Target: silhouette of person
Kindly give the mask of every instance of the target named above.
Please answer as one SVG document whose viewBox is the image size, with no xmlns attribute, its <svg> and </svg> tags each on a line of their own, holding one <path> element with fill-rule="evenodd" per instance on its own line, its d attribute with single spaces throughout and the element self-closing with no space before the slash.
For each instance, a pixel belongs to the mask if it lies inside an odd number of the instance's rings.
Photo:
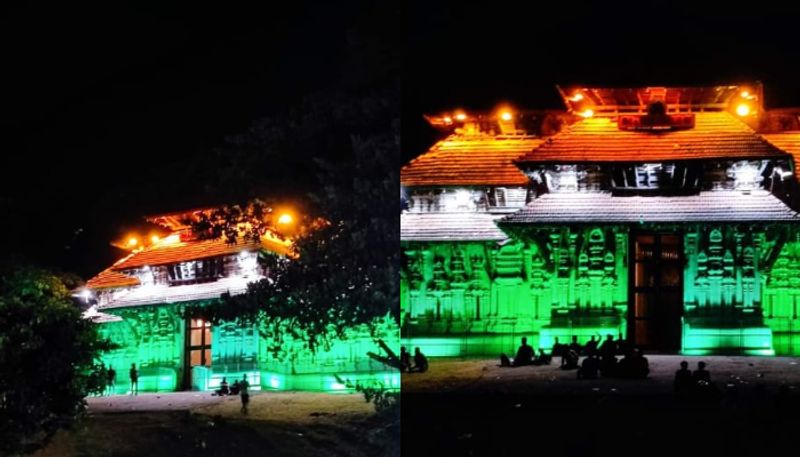
<svg viewBox="0 0 800 457">
<path fill-rule="evenodd" d="M 411 360 L 410 353 L 407 351 L 405 346 L 401 346 L 400 358 L 401 366 L 401 371 L 408 371 L 411 366 Z"/>
<path fill-rule="evenodd" d="M 585 349 L 586 356 L 594 354 L 597 352 L 599 341 L 595 339 L 595 337 L 593 334 L 590 339 L 586 344 Z"/>
<path fill-rule="evenodd" d="M 427 371 L 428 367 L 428 362 L 426 356 L 421 352 L 419 347 L 415 347 L 414 362 L 414 366 L 408 372 L 417 372 L 421 373 Z"/>
<path fill-rule="evenodd" d="M 249 383 L 247 380 L 247 376 L 248 375 L 244 374 L 242 379 L 239 384 L 239 389 L 240 397 L 242 405 L 241 409 L 241 413 L 246 415 L 248 411 L 247 408 L 248 408 L 249 398 L 250 397 L 248 387 L 249 389 Z"/>
<path fill-rule="evenodd" d="M 581 353 L 583 348 L 582 347 L 578 342 L 578 337 L 573 335 L 572 340 L 567 349 L 575 352 L 579 355 Z"/>
<path fill-rule="evenodd" d="M 694 384 L 699 384 L 697 383 L 704 382 L 710 384 L 711 380 L 710 379 L 710 373 L 705 369 L 706 365 L 705 361 L 700 361 L 697 366 L 698 368 L 692 374 L 692 379 Z"/>
<path fill-rule="evenodd" d="M 579 358 L 578 352 L 571 349 L 568 349 L 562 358 L 562 364 L 561 369 L 573 369 L 578 368 L 578 364 Z"/>
<path fill-rule="evenodd" d="M 615 341 L 616 349 L 616 354 L 618 355 L 622 355 L 626 354 L 628 349 L 628 345 L 627 341 L 625 341 L 623 337 L 622 332 L 619 332 L 618 337 L 619 338 Z"/>
<path fill-rule="evenodd" d="M 521 345 L 518 350 L 512 364 L 514 366 L 518 366 L 531 365 L 533 361 L 534 354 L 534 350 L 531 346 L 527 344 L 527 338 L 522 336 L 521 341 Z"/>
<path fill-rule="evenodd" d="M 647 359 L 639 348 L 635 348 L 632 352 L 632 359 L 630 365 L 630 376 L 636 378 L 646 378 L 649 373 L 649 363 Z"/>
<path fill-rule="evenodd" d="M 540 348 L 539 350 L 539 354 L 534 360 L 532 363 L 534 365 L 548 365 L 551 363 L 552 357 L 551 355 L 546 354 L 544 350 Z"/>
<path fill-rule="evenodd" d="M 583 361 L 580 368 L 578 369 L 577 374 L 577 379 L 595 379 L 598 377 L 599 363 L 596 353 L 592 353 Z"/>
<path fill-rule="evenodd" d="M 216 390 L 217 395 L 227 395 L 230 393 L 229 384 L 226 379 L 224 376 L 220 384 L 220 389 Z"/>
<path fill-rule="evenodd" d="M 675 372 L 674 385 L 674 390 L 676 394 L 682 395 L 686 395 L 691 392 L 693 383 L 692 376 L 692 372 L 688 368 L 689 365 L 687 361 L 682 361 L 680 364 L 680 369 Z"/>
<path fill-rule="evenodd" d="M 131 385 L 131 395 L 138 395 L 138 379 L 139 375 L 135 363 L 132 363 L 130 369 L 129 374 Z"/>
<path fill-rule="evenodd" d="M 107 385 L 109 393 L 110 394 L 114 392 L 115 387 L 116 375 L 116 371 L 112 368 L 114 367 L 110 365 L 108 370 L 107 373 Z"/>
<path fill-rule="evenodd" d="M 602 358 L 610 357 L 614 357 L 616 355 L 617 347 L 615 343 L 611 334 L 608 334 L 600 347 L 599 351 Z"/>
<path fill-rule="evenodd" d="M 563 352 L 565 348 L 565 345 L 561 344 L 559 341 L 558 337 L 554 337 L 554 343 L 551 352 L 552 357 L 558 356 L 563 358 Z"/>
</svg>

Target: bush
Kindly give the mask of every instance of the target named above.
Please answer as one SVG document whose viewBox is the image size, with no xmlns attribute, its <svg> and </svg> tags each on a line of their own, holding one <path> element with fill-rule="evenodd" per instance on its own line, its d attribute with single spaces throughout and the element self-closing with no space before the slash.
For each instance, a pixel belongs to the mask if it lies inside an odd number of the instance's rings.
<svg viewBox="0 0 800 457">
<path fill-rule="evenodd" d="M 30 452 L 44 445 L 59 428 L 70 426 L 85 411 L 85 396 L 102 388 L 97 362 L 99 353 L 111 345 L 100 339 L 94 324 L 82 318 L 80 309 L 74 304 L 69 292 L 61 280 L 49 273 L 38 269 L 17 267 L 12 270 L 0 272 L 0 385 L 0 455 L 12 455 Z"/>
</svg>

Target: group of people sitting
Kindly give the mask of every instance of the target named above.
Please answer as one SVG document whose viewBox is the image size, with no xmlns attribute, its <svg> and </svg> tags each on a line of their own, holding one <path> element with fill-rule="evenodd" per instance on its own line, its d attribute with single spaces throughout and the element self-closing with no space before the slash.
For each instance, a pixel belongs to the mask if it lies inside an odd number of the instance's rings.
<svg viewBox="0 0 800 457">
<path fill-rule="evenodd" d="M 638 348 L 633 347 L 623 340 L 621 333 L 618 340 L 614 340 L 611 334 L 602 343 L 594 336 L 584 345 L 579 344 L 577 336 L 573 336 L 571 344 L 561 344 L 556 336 L 551 355 L 547 354 L 543 349 L 539 349 L 539 353 L 537 357 L 533 348 L 527 344 L 527 338 L 523 337 L 522 342 L 513 361 L 505 354 L 500 354 L 500 366 L 505 367 L 514 367 L 528 365 L 550 365 L 553 356 L 561 356 L 561 369 L 577 369 L 577 378 L 582 379 L 594 379 L 601 375 L 605 377 L 646 378 L 649 373 L 649 364 L 647 359 Z M 580 356 L 585 356 L 583 363 L 579 365 Z M 625 355 L 621 360 L 617 360 L 617 355 Z"/>
<path fill-rule="evenodd" d="M 414 373 L 415 372 L 421 373 L 428 370 L 428 361 L 426 356 L 421 351 L 419 347 L 415 347 L 414 358 L 414 362 L 412 366 L 410 353 L 406 350 L 405 346 L 401 346 L 400 360 L 402 372 Z"/>
<path fill-rule="evenodd" d="M 223 378 L 220 384 L 220 388 L 214 391 L 214 395 L 215 394 L 219 396 L 228 395 L 239 395 L 243 387 L 246 389 L 249 387 L 249 383 L 244 379 L 241 381 L 237 380 L 230 386 L 225 376 Z"/>
<path fill-rule="evenodd" d="M 676 394 L 681 397 L 697 396 L 702 397 L 713 397 L 719 394 L 716 386 L 711 380 L 710 373 L 706 368 L 706 363 L 703 361 L 698 362 L 696 370 L 692 372 L 688 368 L 689 365 L 687 361 L 680 362 L 680 369 L 676 371 L 674 382 L 674 390 Z"/>
<path fill-rule="evenodd" d="M 513 360 L 512 360 L 503 352 L 500 357 L 502 367 L 514 367 L 530 365 L 549 365 L 552 359 L 551 355 L 545 353 L 543 349 L 539 349 L 539 354 L 535 356 L 535 351 L 531 346 L 527 344 L 527 338 L 523 337 L 521 340 L 521 344 Z"/>
</svg>

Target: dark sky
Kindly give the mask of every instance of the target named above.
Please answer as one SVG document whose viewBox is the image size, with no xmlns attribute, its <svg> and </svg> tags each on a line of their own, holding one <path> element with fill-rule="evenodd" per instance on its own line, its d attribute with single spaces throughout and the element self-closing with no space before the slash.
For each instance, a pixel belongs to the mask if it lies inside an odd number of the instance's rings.
<svg viewBox="0 0 800 457">
<path fill-rule="evenodd" d="M 765 100 L 768 107 L 800 106 L 800 48 L 797 44 L 798 7 L 770 6 L 770 2 L 740 2 L 595 1 L 527 2 L 524 6 L 510 2 L 445 2 L 434 4 L 417 0 L 415 14 L 410 14 L 404 65 L 403 118 L 404 162 L 424 151 L 437 138 L 420 115 L 458 108 L 489 110 L 502 100 L 524 108 L 563 108 L 555 84 L 640 85 L 694 85 L 761 80 L 765 87 Z"/>
<path fill-rule="evenodd" d="M 0 74 L 0 130 L 3 152 L 0 156 L 0 212 L 3 224 L 0 252 L 4 259 L 21 257 L 28 262 L 74 271 L 87 278 L 122 255 L 107 243 L 146 214 L 196 207 L 218 202 L 203 187 L 203 174 L 214 173 L 213 149 L 225 144 L 226 136 L 245 131 L 254 119 L 276 113 L 298 102 L 304 95 L 340 84 L 341 63 L 346 60 L 348 34 L 367 22 L 371 6 L 357 8 L 354 2 L 298 2 L 262 3 L 262 9 L 242 9 L 223 1 L 203 6 L 195 2 L 109 2 L 88 6 L 62 2 L 61 6 L 7 8 L 0 16 L 0 52 L 3 70 Z"/>
</svg>

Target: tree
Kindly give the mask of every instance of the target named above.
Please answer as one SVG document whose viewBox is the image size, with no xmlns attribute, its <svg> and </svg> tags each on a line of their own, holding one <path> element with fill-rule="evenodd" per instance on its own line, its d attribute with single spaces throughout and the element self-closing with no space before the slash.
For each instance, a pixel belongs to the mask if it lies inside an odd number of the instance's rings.
<svg viewBox="0 0 800 457">
<path fill-rule="evenodd" d="M 298 257 L 290 262 L 269 255 L 262 259 L 270 268 L 271 278 L 251 285 L 246 294 L 228 298 L 221 305 L 203 308 L 202 313 L 211 318 L 228 319 L 243 318 L 258 319 L 277 332 L 300 332 L 306 336 L 312 348 L 331 335 L 342 336 L 346 328 L 361 324 L 369 324 L 388 315 L 399 320 L 399 209 L 395 204 L 399 186 L 399 134 L 397 121 L 390 115 L 389 102 L 378 97 L 346 100 L 335 94 L 336 104 L 325 98 L 310 111 L 331 110 L 325 115 L 313 116 L 317 121 L 302 122 L 293 117 L 261 121 L 258 125 L 270 125 L 270 134 L 278 137 L 276 149 L 296 143 L 288 138 L 299 138 L 318 154 L 306 160 L 317 171 L 317 179 L 307 205 L 312 214 L 302 219 L 307 228 L 294 240 Z M 254 201 L 246 205 L 223 208 L 194 222 L 194 231 L 204 237 L 225 237 L 229 242 L 266 230 L 271 213 L 262 201 Z M 250 143 L 260 144 L 266 156 L 273 153 L 267 135 L 257 135 Z M 250 230 L 238 233 L 235 227 L 246 222 Z M 282 134 L 275 135 L 275 124 L 282 122 Z"/>
<path fill-rule="evenodd" d="M 110 344 L 99 337 L 94 324 L 82 318 L 82 313 L 74 303 L 67 288 L 59 278 L 45 271 L 26 267 L 0 272 L 0 400 L 0 454 L 11 455 L 30 452 L 45 444 L 58 428 L 67 427 L 75 421 L 85 409 L 84 399 L 87 394 L 98 391 L 104 381 L 98 376 L 96 362 L 101 351 L 109 348 Z"/>
</svg>

